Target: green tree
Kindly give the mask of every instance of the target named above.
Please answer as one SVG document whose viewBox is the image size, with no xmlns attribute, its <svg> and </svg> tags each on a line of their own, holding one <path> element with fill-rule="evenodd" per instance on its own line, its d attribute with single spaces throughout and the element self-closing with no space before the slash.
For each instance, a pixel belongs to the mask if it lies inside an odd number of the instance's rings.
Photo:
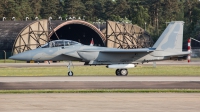
<svg viewBox="0 0 200 112">
<path fill-rule="evenodd" d="M 190 36 L 194 37 L 200 33 L 200 28 L 199 30 L 200 22 L 200 8 L 199 7 L 200 5 L 195 7 L 192 9 L 191 17 L 191 21 L 192 21 L 189 27 L 190 27 L 190 32 L 193 32 L 189 34 L 191 35 Z"/>
<path fill-rule="evenodd" d="M 81 0 L 64 0 L 65 7 L 64 8 L 65 14 L 66 14 L 72 17 L 77 17 L 82 16 L 83 12 L 84 14 L 85 8 L 85 7 Z"/>
<path fill-rule="evenodd" d="M 112 1 L 113 0 L 109 0 L 104 3 L 105 4 L 104 7 L 105 11 L 104 15 L 105 13 L 105 18 L 103 19 L 107 20 L 109 20 L 118 21 L 115 19 L 117 19 L 116 15 L 118 15 L 116 12 L 116 2 Z"/>
<path fill-rule="evenodd" d="M 38 17 L 41 17 L 40 12 L 41 12 L 41 8 L 42 0 L 29 0 L 29 2 L 32 12 L 33 15 L 30 17 L 33 19 L 35 19 L 36 15 Z"/>
<path fill-rule="evenodd" d="M 85 16 L 87 16 L 88 20 L 93 21 L 94 21 L 95 16 L 96 18 L 95 11 L 94 4 L 93 0 L 82 0 L 83 3 L 85 7 L 84 13 L 83 13 L 82 17 Z"/>
<path fill-rule="evenodd" d="M 200 14 L 199 10 L 200 2 L 198 1 L 192 1 L 186 0 L 184 3 L 184 16 L 185 20 L 184 18 L 185 22 L 184 33 L 184 38 L 185 40 L 189 38 L 190 37 L 191 37 L 195 38 L 199 33 L 199 20 L 198 22 L 199 16 L 199 12 Z"/>
<path fill-rule="evenodd" d="M 134 17 L 131 18 L 133 18 L 132 21 L 139 26 L 144 27 L 146 22 L 147 24 L 149 22 L 149 18 L 148 9 L 143 7 L 144 6 L 137 6 L 137 11 L 135 13 Z"/>
<path fill-rule="evenodd" d="M 128 0 L 114 0 L 116 1 L 116 5 L 114 11 L 115 11 L 115 15 L 119 15 L 121 17 L 126 17 L 127 15 L 127 13 L 130 7 L 127 1 Z"/>
<path fill-rule="evenodd" d="M 59 5 L 57 11 L 57 15 L 60 16 L 64 18 L 66 17 L 64 10 L 65 5 L 63 0 L 59 0 Z"/>
<path fill-rule="evenodd" d="M 165 20 L 166 22 L 171 21 L 173 21 L 177 19 L 177 14 L 178 16 L 181 12 L 182 8 L 181 9 L 179 5 L 180 3 L 180 2 L 176 0 L 164 0 L 163 4 L 163 8 L 162 12 L 164 16 L 165 14 Z"/>
<path fill-rule="evenodd" d="M 4 10 L 4 14 L 6 18 L 7 16 L 7 20 L 11 20 L 13 16 L 14 18 L 14 16 L 17 17 L 18 16 L 18 12 L 16 8 L 16 2 L 13 0 L 4 0 L 3 3 L 3 8 L 7 10 Z"/>
<path fill-rule="evenodd" d="M 33 15 L 31 10 L 29 2 L 26 0 L 19 0 L 17 1 L 16 2 L 16 7 L 17 13 L 16 18 L 19 20 L 25 20 L 25 17 L 29 17 Z"/>
<path fill-rule="evenodd" d="M 5 9 L 4 11 L 4 6 L 3 2 L 0 2 L 0 17 L 4 17 L 5 16 L 4 13 Z"/>
<path fill-rule="evenodd" d="M 54 18 L 52 19 L 56 19 L 60 16 L 56 13 L 58 12 L 60 3 L 59 0 L 42 0 L 41 16 L 41 17 L 47 19 L 50 17 Z"/>
<path fill-rule="evenodd" d="M 95 11 L 94 12 L 96 16 L 95 17 L 95 22 L 97 19 L 106 20 L 105 7 L 104 8 L 105 2 L 105 0 L 94 0 L 94 5 Z"/>
</svg>

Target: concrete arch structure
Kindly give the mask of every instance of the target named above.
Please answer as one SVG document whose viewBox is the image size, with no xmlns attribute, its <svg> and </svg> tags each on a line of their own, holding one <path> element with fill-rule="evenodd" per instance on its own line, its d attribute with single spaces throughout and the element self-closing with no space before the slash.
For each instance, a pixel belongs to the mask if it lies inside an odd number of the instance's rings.
<svg viewBox="0 0 200 112">
<path fill-rule="evenodd" d="M 151 37 L 145 30 L 140 27 L 136 25 L 125 23 L 120 23 L 111 21 L 107 21 L 107 27 L 104 34 L 106 34 L 107 46 L 107 47 L 116 48 L 126 49 L 141 48 L 145 48 L 152 47 L 153 43 L 153 39 Z"/>
<path fill-rule="evenodd" d="M 59 25 L 51 31 L 51 33 L 47 36 L 52 40 L 60 39 L 64 39 L 73 40 L 79 42 L 86 45 L 89 45 L 92 38 L 93 38 L 95 46 L 105 46 L 106 39 L 104 35 L 97 27 L 90 23 L 85 21 L 79 20 L 69 20 L 71 21 L 67 21 Z"/>
<path fill-rule="evenodd" d="M 39 20 L 35 21 L 31 23 L 22 29 L 16 38 L 13 46 L 13 51 L 12 49 L 13 54 L 17 54 L 25 51 L 28 50 L 34 49 L 39 47 L 47 42 L 48 42 L 48 37 L 47 39 L 48 33 L 48 20 Z"/>
</svg>

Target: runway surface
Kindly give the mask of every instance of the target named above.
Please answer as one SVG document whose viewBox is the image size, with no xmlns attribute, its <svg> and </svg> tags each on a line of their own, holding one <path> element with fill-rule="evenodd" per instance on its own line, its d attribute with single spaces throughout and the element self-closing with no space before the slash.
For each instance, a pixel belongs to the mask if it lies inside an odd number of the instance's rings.
<svg viewBox="0 0 200 112">
<path fill-rule="evenodd" d="M 65 76 L 67 77 L 0 77 L 0 90 L 8 90 L 29 89 L 200 89 L 200 77 L 159 77 L 155 76 L 149 77 L 151 76 L 145 77 L 135 77 L 131 76 L 125 77 L 115 77 L 117 76 L 109 77 L 69 77 Z"/>
<path fill-rule="evenodd" d="M 200 105 L 200 94 L 196 93 L 83 93 L 85 94 L 77 93 L 55 94 L 0 94 L 0 111 L 3 112 L 67 112 L 123 112 L 199 112 L 200 108 L 199 103 Z"/>
</svg>

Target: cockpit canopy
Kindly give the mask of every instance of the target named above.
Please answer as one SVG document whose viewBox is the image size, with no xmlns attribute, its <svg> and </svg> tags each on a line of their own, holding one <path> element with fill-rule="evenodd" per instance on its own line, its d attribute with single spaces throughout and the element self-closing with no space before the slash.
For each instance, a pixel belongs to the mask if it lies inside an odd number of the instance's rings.
<svg viewBox="0 0 200 112">
<path fill-rule="evenodd" d="M 54 47 L 67 46 L 76 45 L 74 44 L 78 44 L 80 43 L 70 40 L 56 40 L 49 42 L 42 46 L 41 48 L 45 48 Z"/>
</svg>

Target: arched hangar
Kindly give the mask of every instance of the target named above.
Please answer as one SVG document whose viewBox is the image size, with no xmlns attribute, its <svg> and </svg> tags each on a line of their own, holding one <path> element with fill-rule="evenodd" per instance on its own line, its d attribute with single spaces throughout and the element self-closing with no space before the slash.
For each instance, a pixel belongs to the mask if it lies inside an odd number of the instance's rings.
<svg viewBox="0 0 200 112">
<path fill-rule="evenodd" d="M 72 21 L 67 21 L 59 25 L 51 31 L 51 33 L 47 36 L 52 40 L 60 39 L 64 39 L 73 40 L 79 42 L 86 45 L 89 45 L 93 37 L 94 43 L 98 46 L 105 46 L 105 43 L 106 39 L 104 35 L 97 27 L 90 23 L 85 21 L 79 20 L 70 20 Z"/>
<path fill-rule="evenodd" d="M 141 28 L 135 25 L 129 24 L 118 23 L 110 21 L 107 21 L 106 24 L 102 25 L 99 27 L 97 27 L 101 25 L 96 26 L 88 22 L 80 20 L 59 21 L 57 20 L 52 21 L 44 20 L 37 20 L 39 21 L 35 21 L 24 28 L 18 35 L 13 46 L 13 54 L 17 54 L 25 51 L 28 50 L 37 48 L 43 45 L 47 42 L 51 40 L 65 39 L 70 40 L 76 41 L 86 45 L 89 45 L 92 38 L 93 38 L 95 46 L 102 46 L 120 48 L 124 49 L 137 48 L 149 47 L 152 46 L 153 41 L 146 31 L 145 31 Z"/>
</svg>

